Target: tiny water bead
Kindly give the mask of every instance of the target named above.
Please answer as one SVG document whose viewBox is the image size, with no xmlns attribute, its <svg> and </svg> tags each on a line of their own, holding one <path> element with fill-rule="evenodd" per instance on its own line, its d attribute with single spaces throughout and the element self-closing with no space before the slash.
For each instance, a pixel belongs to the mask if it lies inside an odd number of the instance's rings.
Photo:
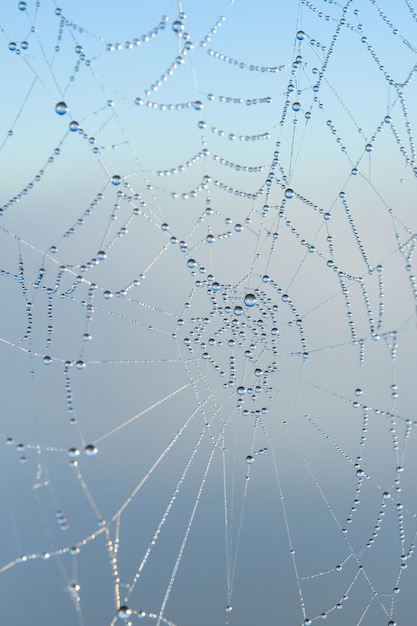
<svg viewBox="0 0 417 626">
<path fill-rule="evenodd" d="M 84 451 L 86 456 L 91 457 L 96 455 L 97 453 L 97 449 L 93 444 L 89 444 L 85 446 Z"/>
<path fill-rule="evenodd" d="M 27 3 L 24 1 L 20 1 L 18 4 L 18 9 L 21 11 L 25 11 L 27 7 Z"/>
<path fill-rule="evenodd" d="M 284 196 L 285 194 L 285 198 L 290 199 L 294 197 L 294 193 L 293 189 L 289 188 L 288 187 L 285 191 Z"/>
<path fill-rule="evenodd" d="M 257 299 L 254 293 L 249 293 L 245 295 L 244 300 L 244 304 L 248 307 L 250 308 L 255 306 L 257 302 Z"/>
<path fill-rule="evenodd" d="M 121 177 L 118 175 L 116 174 L 111 177 L 111 183 L 116 186 L 120 185 L 121 181 Z"/>
<path fill-rule="evenodd" d="M 245 460 L 248 465 L 253 464 L 254 460 L 254 457 L 250 455 L 247 455 Z"/>
<path fill-rule="evenodd" d="M 79 124 L 77 121 L 73 120 L 69 123 L 69 129 L 71 132 L 75 132 L 79 130 Z"/>
<path fill-rule="evenodd" d="M 66 103 L 63 101 L 59 101 L 55 106 L 55 110 L 57 114 L 61 116 L 65 115 L 68 111 L 68 107 Z"/>
<path fill-rule="evenodd" d="M 172 28 L 173 32 L 180 36 L 182 32 L 183 32 L 185 27 L 184 26 L 183 22 L 179 20 L 175 20 L 172 24 Z"/>
<path fill-rule="evenodd" d="M 124 605 L 120 606 L 117 613 L 117 617 L 120 619 L 125 620 L 132 616 L 132 610 L 128 607 Z"/>
<path fill-rule="evenodd" d="M 50 365 L 52 362 L 52 358 L 49 356 L 45 356 L 44 355 L 43 360 L 44 365 Z"/>
</svg>

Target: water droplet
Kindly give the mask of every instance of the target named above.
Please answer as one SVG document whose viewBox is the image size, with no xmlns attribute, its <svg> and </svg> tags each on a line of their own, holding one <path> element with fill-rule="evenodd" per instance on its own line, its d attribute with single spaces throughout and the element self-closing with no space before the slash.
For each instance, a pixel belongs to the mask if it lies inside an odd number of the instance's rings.
<svg viewBox="0 0 417 626">
<path fill-rule="evenodd" d="M 184 24 L 179 20 L 175 20 L 172 24 L 172 30 L 178 35 L 180 35 L 182 31 L 183 33 L 184 28 Z"/>
<path fill-rule="evenodd" d="M 80 360 L 77 360 L 75 364 L 76 368 L 80 370 L 84 368 L 85 366 L 85 365 L 84 361 Z"/>
<path fill-rule="evenodd" d="M 245 458 L 247 464 L 252 464 L 254 461 L 254 457 L 250 455 L 246 456 L 246 460 Z"/>
<path fill-rule="evenodd" d="M 80 451 L 76 448 L 71 448 L 68 450 L 68 454 L 69 458 L 74 459 L 78 457 L 80 453 Z"/>
<path fill-rule="evenodd" d="M 243 310 L 241 306 L 235 306 L 234 310 L 234 314 L 237 316 L 241 316 L 243 312 Z"/>
<path fill-rule="evenodd" d="M 298 102 L 294 102 L 292 105 L 292 110 L 296 112 L 300 111 L 301 107 L 300 103 Z"/>
<path fill-rule="evenodd" d="M 67 104 L 63 101 L 59 101 L 55 106 L 55 110 L 57 114 L 61 116 L 66 114 L 68 112 L 68 108 Z"/>
<path fill-rule="evenodd" d="M 256 305 L 257 299 L 255 295 L 251 293 L 249 293 L 245 295 L 244 300 L 244 304 L 248 307 L 252 307 Z"/>
<path fill-rule="evenodd" d="M 16 51 L 17 47 L 17 44 L 14 42 L 10 42 L 8 46 L 8 49 L 11 51 Z"/>
<path fill-rule="evenodd" d="M 72 583 L 68 585 L 68 589 L 70 593 L 76 595 L 80 590 L 80 585 L 77 583 Z"/>
<path fill-rule="evenodd" d="M 124 620 L 129 618 L 132 614 L 132 610 L 130 609 L 126 606 L 121 606 L 118 610 L 117 615 L 119 619 L 123 619 Z"/>
<path fill-rule="evenodd" d="M 111 291 L 107 290 L 105 291 L 104 291 L 103 295 L 104 299 L 110 300 L 108 299 L 111 299 L 113 297 L 113 293 Z"/>
<path fill-rule="evenodd" d="M 91 457 L 96 455 L 97 453 L 97 448 L 92 444 L 88 444 L 87 446 L 86 444 L 84 451 L 86 456 Z"/>
<path fill-rule="evenodd" d="M 361 396 L 363 394 L 363 390 L 359 388 L 355 389 L 355 395 L 357 396 Z"/>
<path fill-rule="evenodd" d="M 69 123 L 69 127 L 70 131 L 74 132 L 78 131 L 79 127 L 79 123 L 77 121 L 73 120 Z"/>
<path fill-rule="evenodd" d="M 208 234 L 210 235 L 207 235 L 206 239 L 207 243 L 214 243 L 215 239 L 215 238 L 212 234 Z"/>
<path fill-rule="evenodd" d="M 52 358 L 49 356 L 45 356 L 43 359 L 43 363 L 46 365 L 50 365 L 52 361 Z"/>
<path fill-rule="evenodd" d="M 196 110 L 200 110 L 204 108 L 204 106 L 202 102 L 198 100 L 197 100 L 193 102 L 193 108 Z"/>
<path fill-rule="evenodd" d="M 241 396 L 243 396 L 246 392 L 246 388 L 244 386 L 241 386 L 237 387 L 237 394 Z"/>
<path fill-rule="evenodd" d="M 20 11 L 25 11 L 27 7 L 27 5 L 25 1 L 22 1 L 18 3 L 18 7 Z"/>
<path fill-rule="evenodd" d="M 367 152 L 371 152 L 373 149 L 373 145 L 371 144 L 366 144 L 365 149 Z"/>
<path fill-rule="evenodd" d="M 118 175 L 116 174 L 111 177 L 111 183 L 116 186 L 121 184 L 121 177 Z"/>
<path fill-rule="evenodd" d="M 232 611 L 232 607 L 231 605 L 227 605 L 225 610 L 227 611 L 225 612 L 230 612 Z"/>
<path fill-rule="evenodd" d="M 296 36 L 298 40 L 302 41 L 305 37 L 306 35 L 304 31 L 301 30 L 297 32 Z"/>
<path fill-rule="evenodd" d="M 287 199 L 290 199 L 294 197 L 294 193 L 293 189 L 289 188 L 287 188 L 284 194 Z"/>
</svg>

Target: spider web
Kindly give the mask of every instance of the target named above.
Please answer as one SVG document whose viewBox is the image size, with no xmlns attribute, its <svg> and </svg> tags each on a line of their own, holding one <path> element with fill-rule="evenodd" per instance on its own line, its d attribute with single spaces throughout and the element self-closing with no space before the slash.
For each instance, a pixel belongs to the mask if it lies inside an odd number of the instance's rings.
<svg viewBox="0 0 417 626">
<path fill-rule="evenodd" d="M 391 4 L 386 0 L 270 2 L 138 3 L 124 0 L 111 7 L 100 2 L 6 1 L 1 17 L 1 63 L 4 87 L 0 144 L 2 180 L 0 238 L 2 403 L 1 494 L 0 624 L 73 625 L 154 623 L 175 626 L 226 624 L 305 624 L 408 625 L 415 611 L 416 471 L 415 369 L 417 288 L 415 275 L 416 221 L 414 204 L 417 169 L 414 140 L 416 91 L 414 39 L 417 15 L 409 0 Z"/>
</svg>

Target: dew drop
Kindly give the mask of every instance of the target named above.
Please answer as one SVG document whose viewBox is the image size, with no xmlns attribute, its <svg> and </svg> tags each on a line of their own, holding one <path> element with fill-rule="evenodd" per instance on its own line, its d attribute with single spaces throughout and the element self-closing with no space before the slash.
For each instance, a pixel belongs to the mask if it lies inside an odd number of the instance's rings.
<svg viewBox="0 0 417 626">
<path fill-rule="evenodd" d="M 172 24 L 172 30 L 178 35 L 182 33 L 184 29 L 184 24 L 179 20 L 175 20 Z"/>
<path fill-rule="evenodd" d="M 86 456 L 91 457 L 96 455 L 97 453 L 97 449 L 93 444 L 89 444 L 85 446 L 84 451 Z"/>
<path fill-rule="evenodd" d="M 287 199 L 290 199 L 294 197 L 294 193 L 293 189 L 289 188 L 287 188 L 284 194 Z"/>
<path fill-rule="evenodd" d="M 55 106 L 55 111 L 58 115 L 62 116 L 66 114 L 68 112 L 68 108 L 67 104 L 63 101 L 59 101 Z"/>
<path fill-rule="evenodd" d="M 123 619 L 124 620 L 129 618 L 132 614 L 132 610 L 128 608 L 129 607 L 123 605 L 118 609 L 117 616 L 119 619 Z"/>
<path fill-rule="evenodd" d="M 301 107 L 300 103 L 298 102 L 294 102 L 292 105 L 292 110 L 296 112 L 300 111 Z"/>
<path fill-rule="evenodd" d="M 306 35 L 304 31 L 301 30 L 297 32 L 296 36 L 299 41 L 301 41 L 306 38 L 305 37 Z"/>
<path fill-rule="evenodd" d="M 69 128 L 71 132 L 75 132 L 78 131 L 79 127 L 79 123 L 77 121 L 73 120 L 69 123 Z"/>
<path fill-rule="evenodd" d="M 44 356 L 43 361 L 44 365 L 50 365 L 52 361 L 52 358 L 49 356 Z"/>
<path fill-rule="evenodd" d="M 355 389 L 355 395 L 357 396 L 361 396 L 363 394 L 363 390 L 359 388 Z"/>
<path fill-rule="evenodd" d="M 256 305 L 257 299 L 255 295 L 251 293 L 249 293 L 245 295 L 244 300 L 244 304 L 248 307 L 252 307 Z"/>
<path fill-rule="evenodd" d="M 246 459 L 246 463 L 250 465 L 251 464 L 254 462 L 254 457 L 250 455 L 247 455 L 245 461 Z"/>
<path fill-rule="evenodd" d="M 27 7 L 27 5 L 25 1 L 22 1 L 18 3 L 18 7 L 20 11 L 25 11 Z"/>
<path fill-rule="evenodd" d="M 111 177 L 111 183 L 116 186 L 121 184 L 121 177 L 118 175 L 116 174 Z"/>
</svg>

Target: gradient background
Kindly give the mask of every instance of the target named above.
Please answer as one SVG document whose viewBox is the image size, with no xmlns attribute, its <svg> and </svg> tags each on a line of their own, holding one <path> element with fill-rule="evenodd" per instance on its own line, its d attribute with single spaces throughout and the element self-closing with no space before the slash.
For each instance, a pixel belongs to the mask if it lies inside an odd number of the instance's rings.
<svg viewBox="0 0 417 626">
<path fill-rule="evenodd" d="M 415 328 L 415 130 L 416 126 L 415 40 L 416 17 L 406 2 L 336 2 L 260 1 L 165 2 L 27 1 L 25 10 L 6 0 L 0 10 L 0 67 L 3 89 L 0 137 L 1 204 L 0 243 L 1 296 L 0 339 L 2 416 L 0 542 L 0 624 L 46 626 L 152 623 L 185 626 L 300 624 L 325 620 L 330 625 L 415 624 L 416 537 Z M 237 386 L 255 386 L 254 367 L 268 368 L 274 362 L 276 369 L 254 401 L 245 396 L 243 408 L 268 410 L 260 420 L 237 409 Z M 227 324 L 233 314 L 213 312 L 213 297 L 218 306 L 243 306 L 240 345 Z M 337 272 L 326 264 L 329 258 L 345 273 L 362 281 L 345 279 L 351 317 Z M 171 29 L 181 10 L 187 15 L 181 37 Z M 244 294 L 259 290 L 254 310 L 243 307 Z M 278 325 L 277 354 L 272 354 L 272 316 Z M 206 286 L 208 273 L 222 286 L 216 296 Z M 133 610 L 129 620 L 116 618 L 121 603 Z M 82 451 L 73 467 L 67 453 L 72 446 Z M 68 104 L 66 116 L 54 113 L 58 101 Z M 82 453 L 89 443 L 99 451 L 91 459 Z M 251 70 L 249 66 L 282 68 L 277 72 Z M 375 341 L 370 330 L 383 312 Z M 163 106 L 135 105 L 135 97 Z M 253 342 L 254 362 L 243 355 Z M 80 132 L 69 131 L 70 120 L 79 122 Z M 339 194 L 344 190 L 350 223 Z M 115 173 L 122 178 L 119 187 L 110 182 Z M 294 189 L 295 198 L 284 198 L 286 188 Z M 165 15 L 164 28 L 150 37 Z M 191 48 L 176 61 L 187 40 Z M 270 99 L 247 106 L 246 99 Z M 171 238 L 187 243 L 186 253 Z M 301 346 L 299 319 L 307 347 Z M 206 348 L 213 365 L 201 358 Z M 108 257 L 96 263 L 100 249 Z M 294 308 L 281 300 L 286 292 Z"/>
</svg>

